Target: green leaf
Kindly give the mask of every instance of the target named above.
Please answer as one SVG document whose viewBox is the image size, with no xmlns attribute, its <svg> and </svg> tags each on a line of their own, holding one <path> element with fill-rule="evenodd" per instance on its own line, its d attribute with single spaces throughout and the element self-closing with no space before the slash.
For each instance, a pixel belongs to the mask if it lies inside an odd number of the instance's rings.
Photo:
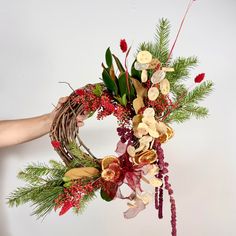
<svg viewBox="0 0 236 236">
<path fill-rule="evenodd" d="M 127 101 L 126 94 L 124 94 L 121 99 L 122 105 L 125 106 L 127 105 Z"/>
<path fill-rule="evenodd" d="M 113 53 L 112 55 L 115 60 L 117 66 L 120 72 L 120 73 L 125 72 L 125 70 L 120 61 Z"/>
<path fill-rule="evenodd" d="M 101 189 L 100 194 L 102 199 L 106 201 L 108 201 L 108 202 L 113 200 L 113 198 L 108 195 L 103 189 Z"/>
<path fill-rule="evenodd" d="M 111 78 L 108 72 L 104 69 L 102 74 L 103 80 L 105 84 L 105 85 L 108 89 L 109 90 L 115 93 L 116 96 L 118 93 L 118 89 L 116 84 Z"/>
<path fill-rule="evenodd" d="M 109 47 L 106 51 L 105 56 L 106 62 L 108 67 L 110 68 L 112 65 L 112 55 Z"/>
<path fill-rule="evenodd" d="M 119 77 L 118 80 L 119 89 L 121 97 L 126 93 L 128 93 L 127 83 L 126 80 L 126 76 L 125 72 L 122 72 Z"/>
<path fill-rule="evenodd" d="M 95 89 L 93 91 L 94 94 L 99 97 L 102 95 L 102 86 L 98 84 L 96 84 Z"/>
<path fill-rule="evenodd" d="M 137 80 L 141 81 L 141 71 L 136 70 L 134 66 L 135 61 L 134 61 L 131 68 L 131 76 L 136 79 L 139 79 Z"/>
</svg>

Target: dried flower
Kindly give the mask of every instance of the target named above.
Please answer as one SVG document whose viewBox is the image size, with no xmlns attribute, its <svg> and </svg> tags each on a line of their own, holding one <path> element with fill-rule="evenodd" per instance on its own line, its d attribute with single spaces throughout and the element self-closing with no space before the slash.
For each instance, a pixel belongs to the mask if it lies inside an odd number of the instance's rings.
<svg viewBox="0 0 236 236">
<path fill-rule="evenodd" d="M 194 80 L 196 84 L 197 83 L 201 83 L 201 82 L 204 78 L 205 77 L 205 73 L 200 73 L 202 74 L 197 75 Z"/>
<path fill-rule="evenodd" d="M 51 142 L 51 143 L 54 148 L 58 148 L 61 147 L 61 142 L 54 140 L 52 141 Z"/>
<path fill-rule="evenodd" d="M 125 39 L 121 39 L 120 42 L 120 47 L 123 53 L 125 53 L 127 51 L 128 47 Z"/>
</svg>

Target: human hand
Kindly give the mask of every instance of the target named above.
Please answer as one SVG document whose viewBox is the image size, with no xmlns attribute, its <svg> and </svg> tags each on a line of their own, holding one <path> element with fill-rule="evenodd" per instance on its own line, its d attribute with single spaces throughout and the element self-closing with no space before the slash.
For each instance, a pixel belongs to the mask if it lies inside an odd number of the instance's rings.
<svg viewBox="0 0 236 236">
<path fill-rule="evenodd" d="M 88 118 L 89 113 L 86 111 L 85 110 L 84 114 L 81 114 L 76 117 L 77 125 L 78 127 L 82 127 L 84 124 L 84 120 Z"/>
<path fill-rule="evenodd" d="M 59 98 L 58 102 L 56 106 L 53 111 L 49 113 L 49 118 L 51 122 L 52 123 L 57 113 L 61 107 L 62 105 L 63 104 L 67 101 L 68 97 L 68 96 L 64 97 Z"/>
</svg>

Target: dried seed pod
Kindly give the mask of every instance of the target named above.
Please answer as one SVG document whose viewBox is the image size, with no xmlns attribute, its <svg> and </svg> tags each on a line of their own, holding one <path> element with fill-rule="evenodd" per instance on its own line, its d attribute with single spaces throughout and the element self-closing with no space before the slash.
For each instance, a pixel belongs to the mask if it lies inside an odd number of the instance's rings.
<svg viewBox="0 0 236 236">
<path fill-rule="evenodd" d="M 142 64 L 146 64 L 151 62 L 152 60 L 152 54 L 150 52 L 146 51 L 140 51 L 137 56 L 137 61 Z"/>
<path fill-rule="evenodd" d="M 148 97 L 150 101 L 155 101 L 159 95 L 159 91 L 158 88 L 154 87 L 151 87 L 148 91 Z"/>
<path fill-rule="evenodd" d="M 163 95 L 167 95 L 170 91 L 170 84 L 168 80 L 166 79 L 165 79 L 161 81 L 160 84 L 160 90 Z"/>
<path fill-rule="evenodd" d="M 149 65 L 147 64 L 142 64 L 136 61 L 134 64 L 134 68 L 139 71 L 141 71 L 147 69 L 148 69 Z"/>
<path fill-rule="evenodd" d="M 151 82 L 154 84 L 160 83 L 165 77 L 166 73 L 165 72 L 161 70 L 156 70 L 158 71 L 154 72 L 151 78 Z"/>
<path fill-rule="evenodd" d="M 141 76 L 141 80 L 143 83 L 147 82 L 148 78 L 147 70 L 142 70 Z"/>
</svg>

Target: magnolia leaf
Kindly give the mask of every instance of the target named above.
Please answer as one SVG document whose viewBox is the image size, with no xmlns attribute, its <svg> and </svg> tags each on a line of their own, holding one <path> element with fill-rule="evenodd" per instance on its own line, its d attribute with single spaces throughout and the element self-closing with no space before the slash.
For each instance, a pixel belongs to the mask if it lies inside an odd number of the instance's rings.
<svg viewBox="0 0 236 236">
<path fill-rule="evenodd" d="M 125 70 L 120 61 L 113 53 L 112 55 L 115 60 L 117 66 L 120 72 L 120 73 L 125 72 Z"/>
<path fill-rule="evenodd" d="M 106 69 L 104 69 L 102 74 L 103 80 L 104 82 L 106 87 L 111 91 L 115 93 L 116 96 L 118 93 L 118 89 L 116 84 L 112 79 Z"/>
<path fill-rule="evenodd" d="M 100 194 L 102 199 L 106 201 L 111 201 L 114 199 L 108 195 L 103 189 L 101 189 Z"/>
<path fill-rule="evenodd" d="M 66 172 L 64 176 L 65 177 L 67 177 L 71 179 L 71 180 L 75 179 L 79 179 L 85 177 L 92 177 L 96 176 L 100 173 L 99 170 L 93 167 L 83 167 L 79 168 L 73 168 Z"/>
<path fill-rule="evenodd" d="M 136 70 L 134 66 L 135 62 L 136 61 L 134 61 L 131 68 L 131 76 L 139 80 L 141 80 L 141 71 Z"/>
<path fill-rule="evenodd" d="M 113 81 L 117 80 L 116 79 L 116 78 L 113 65 L 112 64 L 109 70 L 109 73 Z"/>
<path fill-rule="evenodd" d="M 111 48 L 107 48 L 105 55 L 106 62 L 108 67 L 110 68 L 112 65 L 112 55 L 110 49 Z"/>
<path fill-rule="evenodd" d="M 142 97 L 142 98 L 147 95 L 147 91 L 146 88 L 143 87 L 141 83 L 141 81 L 140 83 L 137 79 L 131 78 L 131 80 L 133 84 L 136 91 L 137 97 Z"/>
<path fill-rule="evenodd" d="M 126 79 L 126 75 L 125 72 L 122 72 L 119 77 L 118 79 L 118 83 L 121 97 L 126 93 L 128 92 L 127 89 L 128 91 Z"/>
<path fill-rule="evenodd" d="M 128 105 L 127 104 L 127 101 L 126 94 L 124 94 L 121 99 L 123 107 L 124 106 Z"/>
<path fill-rule="evenodd" d="M 136 115 L 140 109 L 145 106 L 143 100 L 143 98 L 141 97 L 137 97 L 137 98 L 133 100 L 133 105 Z"/>
</svg>

